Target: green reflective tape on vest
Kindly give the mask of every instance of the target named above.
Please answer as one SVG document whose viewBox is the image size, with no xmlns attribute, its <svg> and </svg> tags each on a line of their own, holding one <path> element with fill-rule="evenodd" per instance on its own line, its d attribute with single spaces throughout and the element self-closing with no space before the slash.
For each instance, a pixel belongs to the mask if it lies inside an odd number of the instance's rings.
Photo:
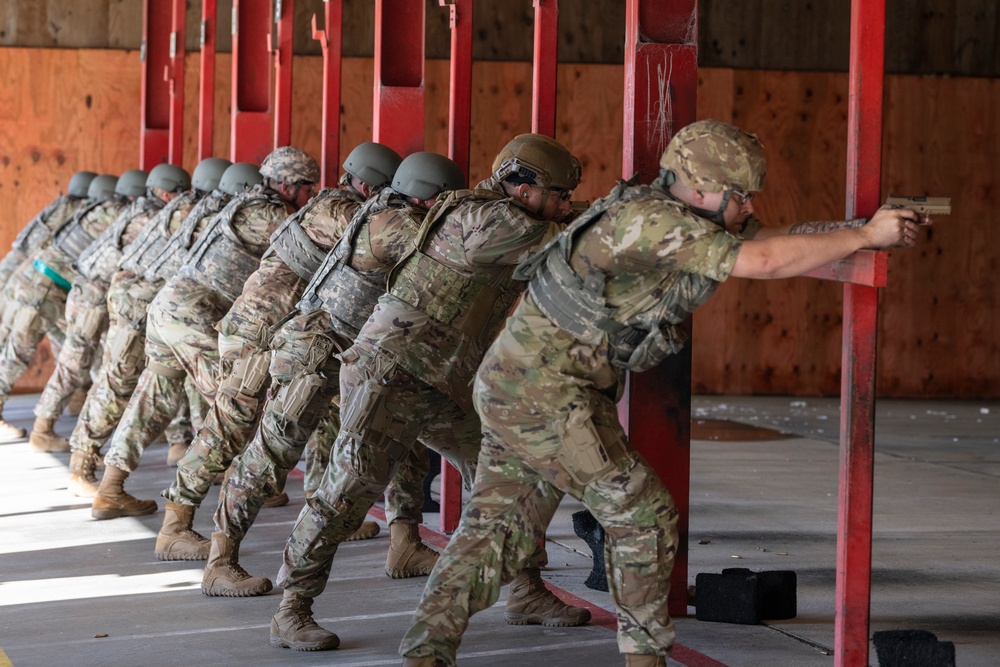
<svg viewBox="0 0 1000 667">
<path fill-rule="evenodd" d="M 51 280 L 60 288 L 69 293 L 72 284 L 69 282 L 58 273 L 36 258 L 33 263 L 34 268 Z"/>
</svg>

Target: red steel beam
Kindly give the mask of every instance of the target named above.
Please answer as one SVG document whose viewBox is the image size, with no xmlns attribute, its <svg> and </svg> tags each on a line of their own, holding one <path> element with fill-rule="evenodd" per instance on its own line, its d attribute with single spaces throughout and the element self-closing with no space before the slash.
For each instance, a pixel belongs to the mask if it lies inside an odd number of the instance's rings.
<svg viewBox="0 0 1000 667">
<path fill-rule="evenodd" d="M 274 20 L 277 36 L 277 45 L 274 50 L 275 88 L 274 147 L 290 145 L 292 73 L 293 69 L 293 34 L 294 0 L 274 0 Z"/>
<path fill-rule="evenodd" d="M 202 19 L 200 29 L 200 54 L 199 111 L 198 158 L 199 161 L 213 156 L 214 124 L 214 103 L 216 46 L 217 0 L 202 0 Z"/>
<path fill-rule="evenodd" d="M 834 664 L 838 667 L 863 667 L 869 664 L 869 648 L 875 400 L 878 288 L 874 285 L 846 284 L 844 292 L 841 408 L 835 639 Z M 847 218 L 870 216 L 879 206 L 881 185 L 881 153 L 884 65 L 885 0 L 852 0 L 849 86 Z"/>
<path fill-rule="evenodd" d="M 269 50 L 271 22 L 270 0 L 234 0 L 232 10 L 232 110 L 230 159 L 234 162 L 252 162 L 259 165 L 273 147 L 271 131 L 272 112 L 270 98 L 272 67 Z"/>
<path fill-rule="evenodd" d="M 471 95 L 473 0 L 439 0 L 440 6 L 448 8 L 451 37 L 449 104 L 449 136 L 448 155 L 461 166 L 468 181 L 469 175 L 471 119 Z M 449 534 L 456 530 L 460 519 L 462 504 L 462 481 L 460 473 L 444 459 L 442 459 L 440 492 L 441 496 L 440 530 Z"/>
<path fill-rule="evenodd" d="M 646 184 L 658 175 L 660 157 L 675 130 L 696 120 L 697 60 L 697 0 L 627 0 L 626 11 L 623 172 L 625 178 L 637 173 Z M 642 453 L 673 495 L 679 514 L 677 547 L 668 606 L 672 615 L 678 616 L 687 614 L 687 589 L 690 469 L 691 377 L 691 353 L 689 344 L 682 353 L 670 357 L 660 366 L 644 373 L 629 375 L 619 414 L 632 443 Z M 690 332 L 690 318 L 686 326 Z"/>
<path fill-rule="evenodd" d="M 558 0 L 534 0 L 534 45 L 532 94 L 532 132 L 555 137 L 556 98 L 558 53 Z"/>
<path fill-rule="evenodd" d="M 171 29 L 169 47 L 169 63 L 164 73 L 164 77 L 168 84 L 170 98 L 168 144 L 168 160 L 171 164 L 182 165 L 184 100 L 184 68 L 186 25 L 186 0 L 173 0 L 171 16 Z"/>
<path fill-rule="evenodd" d="M 376 0 L 375 7 L 374 88 L 374 106 L 373 129 L 374 141 L 387 145 L 404 156 L 424 149 L 424 69 L 426 6 L 424 0 Z"/>
<path fill-rule="evenodd" d="M 158 164 L 169 161 L 170 145 L 171 96 L 169 82 L 163 77 L 170 64 L 170 31 L 172 23 L 173 0 L 144 0 L 143 23 L 143 38 L 140 51 L 141 70 L 140 125 L 140 167 L 147 170 Z"/>
<path fill-rule="evenodd" d="M 326 0 L 324 4 L 324 30 L 319 30 L 316 26 L 316 14 L 312 18 L 312 34 L 314 39 L 321 43 L 323 57 L 323 78 L 321 136 L 321 179 L 323 187 L 332 187 L 337 183 L 339 175 L 340 121 L 342 49 L 343 0 Z"/>
</svg>

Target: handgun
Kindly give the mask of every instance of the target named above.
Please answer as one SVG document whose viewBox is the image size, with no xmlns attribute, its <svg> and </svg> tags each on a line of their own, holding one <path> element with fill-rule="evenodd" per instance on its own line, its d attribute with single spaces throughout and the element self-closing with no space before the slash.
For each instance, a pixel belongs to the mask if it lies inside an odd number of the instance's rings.
<svg viewBox="0 0 1000 667">
<path fill-rule="evenodd" d="M 910 209 L 925 215 L 949 215 L 951 212 L 951 197 L 901 197 L 889 195 L 886 200 L 885 205 L 890 208 L 905 208 Z"/>
</svg>

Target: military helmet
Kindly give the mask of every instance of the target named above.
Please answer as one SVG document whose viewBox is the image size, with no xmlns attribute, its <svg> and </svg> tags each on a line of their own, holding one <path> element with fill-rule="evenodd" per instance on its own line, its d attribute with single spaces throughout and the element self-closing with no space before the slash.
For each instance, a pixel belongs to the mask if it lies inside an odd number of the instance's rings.
<svg viewBox="0 0 1000 667">
<path fill-rule="evenodd" d="M 320 179 L 320 168 L 314 159 L 302 150 L 289 146 L 284 146 L 274 150 L 265 158 L 259 169 L 260 173 L 263 177 L 291 185 L 302 183 L 316 184 Z"/>
<path fill-rule="evenodd" d="M 659 166 L 673 172 L 676 179 L 693 190 L 709 192 L 718 192 L 734 190 L 745 192 L 760 190 L 763 186 L 766 170 L 766 160 L 763 147 L 754 135 L 747 133 L 732 125 L 714 120 L 702 120 L 685 126 L 675 134 L 661 158 Z"/>
<path fill-rule="evenodd" d="M 99 201 L 104 201 L 116 194 L 116 185 L 120 178 L 110 174 L 101 174 L 92 179 L 88 187 L 87 197 Z"/>
<path fill-rule="evenodd" d="M 581 180 L 581 166 L 579 161 L 567 148 L 557 141 L 544 135 L 530 133 L 518 135 L 504 146 L 494 160 L 492 170 L 494 176 L 499 179 L 539 186 L 544 188 L 575 189 Z"/>
<path fill-rule="evenodd" d="M 67 187 L 67 191 L 70 196 L 83 198 L 88 196 L 88 189 L 90 184 L 97 175 L 96 173 L 88 171 L 79 171 L 72 176 Z"/>
<path fill-rule="evenodd" d="M 464 188 L 466 184 L 465 176 L 460 166 L 449 158 L 433 152 L 416 152 L 403 159 L 395 173 L 392 185 L 392 189 L 406 196 L 424 200 L 430 199 L 444 191 Z"/>
<path fill-rule="evenodd" d="M 243 162 L 233 164 L 226 169 L 219 182 L 218 188 L 229 195 L 236 196 L 248 189 L 259 183 L 263 180 L 260 172 L 257 166 L 251 163 Z"/>
<path fill-rule="evenodd" d="M 384 145 L 373 142 L 364 142 L 353 149 L 344 162 L 343 167 L 348 174 L 358 178 L 369 185 L 377 187 L 385 186 L 392 182 L 393 177 L 402 160 L 401 156 L 394 150 Z"/>
<path fill-rule="evenodd" d="M 191 185 L 191 178 L 187 171 L 176 165 L 162 163 L 155 166 L 149 173 L 146 183 L 146 187 L 155 187 L 167 192 L 180 192 L 190 189 Z"/>
<path fill-rule="evenodd" d="M 148 173 L 140 169 L 133 169 L 125 172 L 118 178 L 114 190 L 115 193 L 122 196 L 137 197 L 144 195 L 146 192 L 148 177 Z"/>
<path fill-rule="evenodd" d="M 202 160 L 196 167 L 192 175 L 191 183 L 194 188 L 203 192 L 210 192 L 219 186 L 220 180 L 223 174 L 232 163 L 228 160 L 221 158 L 210 157 Z"/>
</svg>

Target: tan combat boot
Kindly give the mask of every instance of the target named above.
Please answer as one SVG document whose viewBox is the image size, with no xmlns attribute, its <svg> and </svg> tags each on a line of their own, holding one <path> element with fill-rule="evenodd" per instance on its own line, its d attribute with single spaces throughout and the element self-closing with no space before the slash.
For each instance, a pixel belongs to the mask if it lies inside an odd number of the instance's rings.
<svg viewBox="0 0 1000 667">
<path fill-rule="evenodd" d="M 70 463 L 71 474 L 68 483 L 68 491 L 76 497 L 91 498 L 96 496 L 99 486 L 99 480 L 95 477 L 95 472 L 98 456 L 96 452 L 78 449 L 72 452 Z"/>
<path fill-rule="evenodd" d="M 239 541 L 231 538 L 223 532 L 213 532 L 211 536 L 211 544 L 201 587 L 202 593 L 208 596 L 247 597 L 263 595 L 272 589 L 272 582 L 265 577 L 254 577 L 245 571 L 239 563 Z"/>
<path fill-rule="evenodd" d="M 29 441 L 35 450 L 41 452 L 70 452 L 70 446 L 68 439 L 57 434 L 54 430 L 56 419 L 36 417 L 29 439 Z"/>
<path fill-rule="evenodd" d="M 262 505 L 263 508 L 270 508 L 281 507 L 287 505 L 290 500 L 286 492 L 282 491 L 266 499 Z"/>
<path fill-rule="evenodd" d="M 395 579 L 429 575 L 438 559 L 439 554 L 421 542 L 418 525 L 394 522 L 389 526 L 390 534 L 390 546 L 385 567 L 385 571 L 388 576 Z"/>
<path fill-rule="evenodd" d="M 364 521 L 358 529 L 351 535 L 344 540 L 344 542 L 358 541 L 372 539 L 380 533 L 380 528 L 379 524 L 373 521 Z"/>
<path fill-rule="evenodd" d="M 545 587 L 538 568 L 524 568 L 509 585 L 510 594 L 506 604 L 505 620 L 508 624 L 519 625 L 539 624 L 550 627 L 566 627 L 582 625 L 591 619 L 591 612 L 584 608 L 570 606 L 560 600 Z"/>
<path fill-rule="evenodd" d="M 10 423 L 0 417 L 0 443 L 4 443 L 11 442 L 22 439 L 27 435 L 25 430 Z M 2 403 L 0 403 L 0 410 L 2 410 Z"/>
<path fill-rule="evenodd" d="M 625 663 L 626 667 L 665 667 L 666 664 L 664 656 L 645 654 L 625 654 Z"/>
<path fill-rule="evenodd" d="M 165 508 L 164 521 L 158 534 L 154 549 L 157 559 L 163 561 L 190 560 L 207 560 L 209 553 L 211 541 L 192 529 L 195 507 L 167 501 Z"/>
<path fill-rule="evenodd" d="M 88 390 L 81 388 L 77 388 L 72 395 L 66 407 L 66 414 L 70 416 L 77 416 L 81 413 L 88 394 Z"/>
<path fill-rule="evenodd" d="M 96 519 L 110 519 L 128 516 L 140 516 L 150 514 L 157 510 L 157 503 L 153 500 L 140 500 L 125 492 L 123 486 L 129 475 L 128 471 L 109 465 L 106 469 L 92 504 L 92 516 Z"/>
<path fill-rule="evenodd" d="M 186 453 L 188 448 L 188 443 L 183 442 L 169 443 L 167 455 L 167 464 L 170 468 L 176 466 Z"/>
<path fill-rule="evenodd" d="M 445 663 L 432 656 L 424 656 L 420 657 L 404 657 L 402 667 L 445 667 Z"/>
<path fill-rule="evenodd" d="M 278 648 L 289 648 L 300 651 L 315 651 L 336 649 L 340 643 L 339 637 L 318 625 L 313 618 L 311 608 L 314 599 L 286 590 L 277 611 L 270 622 L 270 646 Z"/>
</svg>

